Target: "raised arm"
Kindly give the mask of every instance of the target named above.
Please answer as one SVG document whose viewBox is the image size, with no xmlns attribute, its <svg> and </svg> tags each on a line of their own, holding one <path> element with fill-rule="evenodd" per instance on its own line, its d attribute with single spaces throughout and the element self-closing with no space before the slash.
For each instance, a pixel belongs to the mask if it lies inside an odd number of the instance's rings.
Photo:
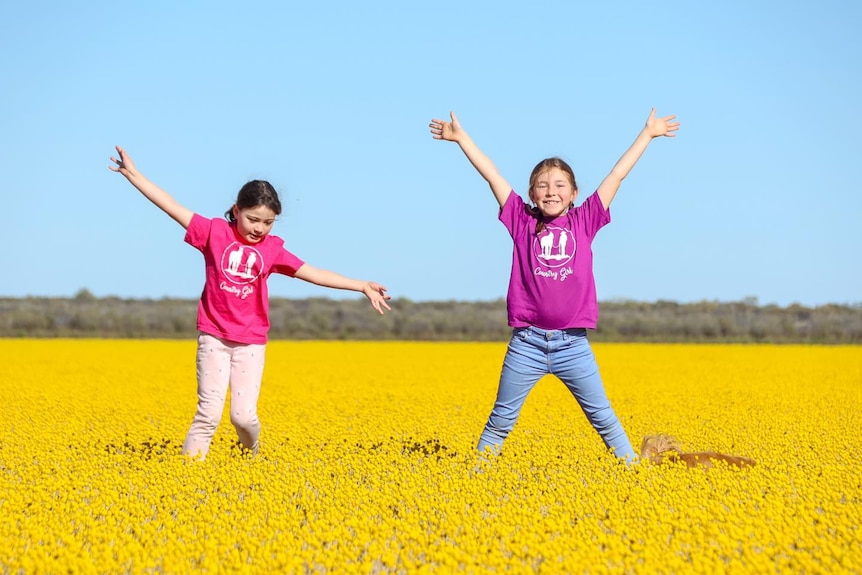
<svg viewBox="0 0 862 575">
<path fill-rule="evenodd" d="M 378 313 L 383 314 L 385 309 L 392 310 L 386 302 L 392 298 L 385 293 L 387 288 L 376 282 L 351 279 L 334 272 L 314 267 L 306 263 L 297 270 L 295 277 L 316 285 L 330 288 L 356 291 L 364 294 Z"/>
<path fill-rule="evenodd" d="M 478 147 L 469 135 L 461 126 L 454 112 L 450 112 L 451 121 L 433 119 L 429 125 L 433 139 L 451 141 L 458 143 L 463 152 L 474 167 L 488 183 L 500 207 L 504 205 L 512 189 L 509 184 L 498 171 L 493 163 Z"/>
<path fill-rule="evenodd" d="M 609 173 L 601 183 L 597 191 L 606 210 L 610 205 L 622 182 L 640 158 L 653 138 L 660 136 L 675 137 L 675 133 L 679 126 L 679 122 L 673 122 L 675 115 L 657 118 L 655 108 L 652 108 L 645 125 L 633 143 L 620 158 Z"/>
<path fill-rule="evenodd" d="M 111 156 L 110 160 L 117 165 L 108 168 L 121 174 L 148 199 L 183 227 L 187 228 L 191 221 L 193 212 L 180 204 L 168 193 L 149 180 L 137 170 L 130 156 L 119 146 L 115 147 L 120 158 Z"/>
</svg>

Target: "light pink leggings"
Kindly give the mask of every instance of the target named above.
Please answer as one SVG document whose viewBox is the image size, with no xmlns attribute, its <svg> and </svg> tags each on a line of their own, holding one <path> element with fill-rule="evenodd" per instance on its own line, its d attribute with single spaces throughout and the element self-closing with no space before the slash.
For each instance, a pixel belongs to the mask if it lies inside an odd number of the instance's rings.
<svg viewBox="0 0 862 575">
<path fill-rule="evenodd" d="M 183 446 L 183 453 L 192 456 L 200 454 L 201 459 L 205 459 L 211 442 L 222 417 L 228 388 L 231 390 L 230 417 L 242 445 L 253 452 L 257 452 L 260 427 L 256 409 L 260 392 L 265 356 L 265 345 L 245 344 L 220 339 L 211 335 L 200 333 L 198 340 L 196 363 L 198 394 L 197 410 Z"/>
</svg>

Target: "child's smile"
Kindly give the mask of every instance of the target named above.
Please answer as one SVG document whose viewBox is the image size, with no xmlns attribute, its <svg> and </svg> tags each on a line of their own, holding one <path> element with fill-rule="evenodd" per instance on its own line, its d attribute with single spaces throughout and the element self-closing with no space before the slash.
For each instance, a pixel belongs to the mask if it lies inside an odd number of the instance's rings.
<svg viewBox="0 0 862 575">
<path fill-rule="evenodd" d="M 571 184 L 565 173 L 560 168 L 551 168 L 538 175 L 530 193 L 530 197 L 544 216 L 549 217 L 554 217 L 564 214 L 573 204 L 577 191 Z"/>
</svg>

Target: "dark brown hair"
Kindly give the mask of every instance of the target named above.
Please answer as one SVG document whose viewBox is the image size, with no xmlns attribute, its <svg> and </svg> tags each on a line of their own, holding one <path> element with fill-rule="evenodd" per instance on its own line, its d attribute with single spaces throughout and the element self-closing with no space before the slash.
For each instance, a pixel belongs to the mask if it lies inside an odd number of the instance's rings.
<svg viewBox="0 0 862 575">
<path fill-rule="evenodd" d="M 246 183 L 239 191 L 234 205 L 239 209 L 254 208 L 260 206 L 264 206 L 272 210 L 276 216 L 281 214 L 282 208 L 278 194 L 272 185 L 268 182 L 264 180 L 253 180 Z M 225 218 L 232 222 L 236 221 L 233 211 L 233 206 L 225 212 Z"/>
</svg>

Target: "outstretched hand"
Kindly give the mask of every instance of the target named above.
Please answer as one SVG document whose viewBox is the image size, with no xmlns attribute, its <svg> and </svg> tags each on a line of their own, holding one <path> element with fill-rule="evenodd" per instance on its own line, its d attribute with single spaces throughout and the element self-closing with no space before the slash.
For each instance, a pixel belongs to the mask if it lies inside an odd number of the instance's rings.
<svg viewBox="0 0 862 575">
<path fill-rule="evenodd" d="M 657 118 L 656 115 L 656 109 L 652 108 L 645 125 L 645 129 L 650 136 L 654 138 L 659 136 L 674 137 L 676 136 L 675 132 L 679 129 L 680 122 L 672 122 L 677 117 L 673 115 Z"/>
<path fill-rule="evenodd" d="M 135 173 L 136 169 L 134 163 L 131 158 L 121 146 L 116 146 L 118 157 L 111 156 L 109 159 L 117 165 L 115 166 L 108 165 L 110 170 L 120 173 L 126 177 L 129 178 L 131 174 Z"/>
<path fill-rule="evenodd" d="M 370 301 L 375 310 L 382 315 L 385 313 L 384 309 L 391 311 L 391 307 L 386 302 L 392 298 L 388 295 L 386 293 L 387 288 L 376 282 L 370 281 L 364 285 L 362 291 Z"/>
<path fill-rule="evenodd" d="M 433 119 L 429 125 L 431 133 L 433 138 L 439 140 L 453 141 L 457 142 L 462 134 L 464 133 L 454 112 L 450 112 L 451 121 Z"/>
</svg>

